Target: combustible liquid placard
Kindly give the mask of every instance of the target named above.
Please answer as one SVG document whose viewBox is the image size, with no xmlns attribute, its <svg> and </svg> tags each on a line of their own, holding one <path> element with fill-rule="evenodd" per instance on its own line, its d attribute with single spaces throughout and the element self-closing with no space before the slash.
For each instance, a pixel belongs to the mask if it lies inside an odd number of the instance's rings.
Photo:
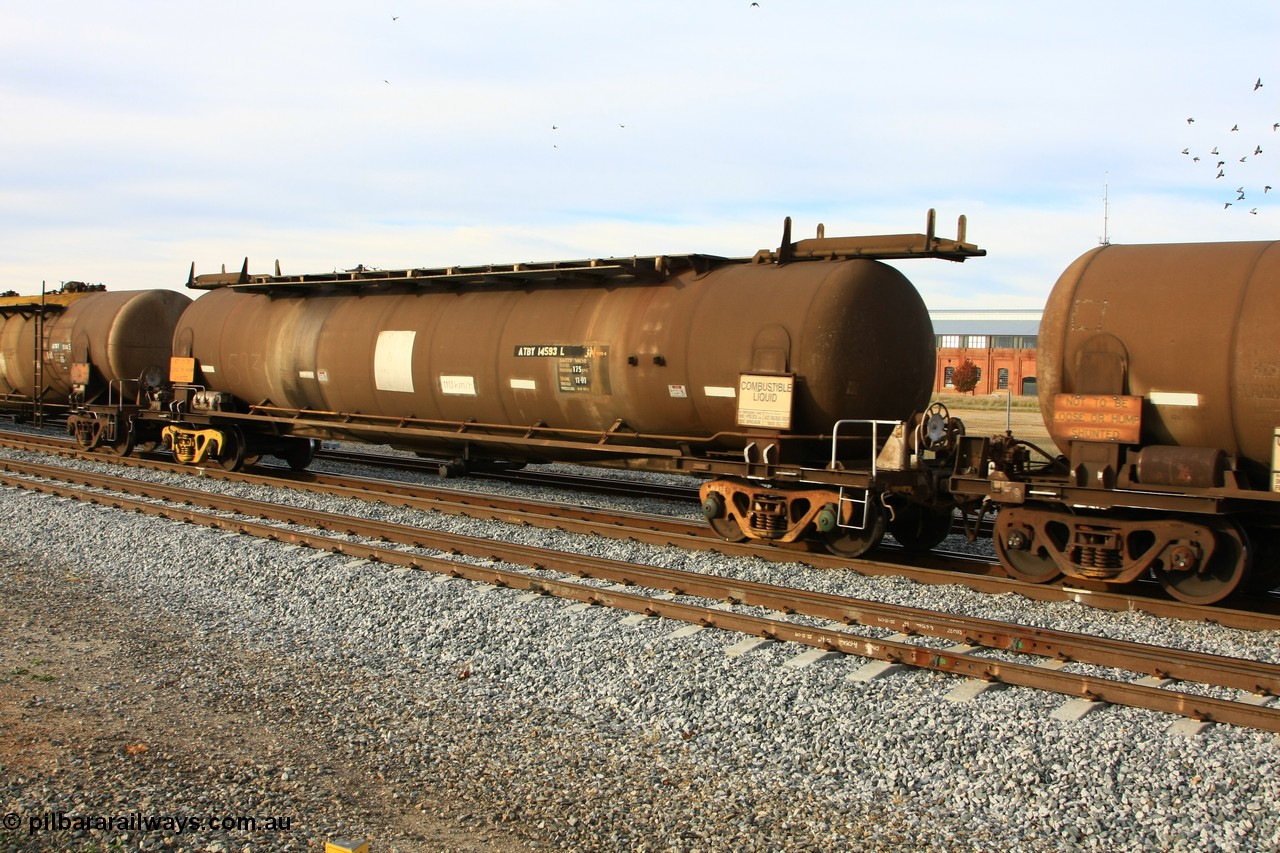
<svg viewBox="0 0 1280 853">
<path fill-rule="evenodd" d="M 786 430 L 791 428 L 794 382 L 794 376 L 788 375 L 739 374 L 737 421 L 738 426 L 771 428 Z"/>
</svg>

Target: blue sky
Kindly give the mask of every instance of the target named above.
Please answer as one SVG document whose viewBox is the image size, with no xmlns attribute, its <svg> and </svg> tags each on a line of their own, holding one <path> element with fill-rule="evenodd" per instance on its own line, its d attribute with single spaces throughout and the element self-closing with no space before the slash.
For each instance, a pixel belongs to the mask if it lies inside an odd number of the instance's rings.
<svg viewBox="0 0 1280 853">
<path fill-rule="evenodd" d="M 777 245 L 786 214 L 801 238 L 823 221 L 828 235 L 921 231 L 928 207 L 937 208 L 942 235 L 952 235 L 958 214 L 968 215 L 968 236 L 990 255 L 961 264 L 923 260 L 898 263 L 933 307 L 1039 307 L 1062 269 L 1103 235 L 1104 185 L 1109 195 L 1108 237 L 1122 243 L 1274 239 L 1280 232 L 1280 58 L 1280 6 L 1273 2 L 975 3 L 650 0 L 646 3 L 371 0 L 364 2 L 99 2 L 58 0 L 0 7 L 0 287 L 38 293 L 41 281 L 88 280 L 116 289 L 182 286 L 192 260 L 200 272 L 249 261 L 253 271 L 321 272 L 363 264 L 385 268 L 691 252 L 742 256 Z"/>
</svg>

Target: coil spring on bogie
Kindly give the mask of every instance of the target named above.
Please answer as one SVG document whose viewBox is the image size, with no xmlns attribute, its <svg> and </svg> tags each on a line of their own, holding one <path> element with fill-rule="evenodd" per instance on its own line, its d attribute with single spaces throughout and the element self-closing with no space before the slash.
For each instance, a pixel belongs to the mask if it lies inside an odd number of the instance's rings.
<svg viewBox="0 0 1280 853">
<path fill-rule="evenodd" d="M 1081 568 L 1081 574 L 1086 577 L 1106 578 L 1116 574 L 1123 565 L 1123 556 L 1114 536 L 1104 534 L 1085 534 L 1077 536 L 1080 541 L 1071 549 L 1070 558 L 1073 563 Z"/>
<path fill-rule="evenodd" d="M 86 418 L 74 417 L 68 420 L 79 445 L 86 448 L 95 446 L 101 433 L 101 424 L 96 420 L 90 420 Z"/>
<path fill-rule="evenodd" d="M 1092 547 L 1079 547 L 1077 551 L 1075 562 L 1079 565 L 1086 568 L 1117 569 L 1121 567 L 1123 563 L 1122 558 L 1118 550 L 1112 548 Z"/>
<path fill-rule="evenodd" d="M 189 455 L 195 453 L 195 438 L 192 434 L 185 432 L 178 432 L 174 438 L 173 452 L 179 455 Z"/>
<path fill-rule="evenodd" d="M 1073 545 L 1068 554 L 1072 563 L 1080 567 L 1082 576 L 1088 577 L 1105 578 L 1115 575 L 1123 566 L 1123 557 L 1120 538 L 1112 531 L 1099 529 L 1085 529 L 1076 531 Z"/>
<path fill-rule="evenodd" d="M 783 498 L 758 497 L 753 500 L 749 520 L 751 528 L 763 538 L 775 538 L 783 534 L 787 528 L 787 501 Z"/>
</svg>

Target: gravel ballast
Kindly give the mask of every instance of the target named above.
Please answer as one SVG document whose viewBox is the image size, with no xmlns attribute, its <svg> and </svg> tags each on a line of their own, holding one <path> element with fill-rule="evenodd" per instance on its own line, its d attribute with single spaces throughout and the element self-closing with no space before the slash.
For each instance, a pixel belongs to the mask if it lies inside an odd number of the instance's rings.
<svg viewBox="0 0 1280 853">
<path fill-rule="evenodd" d="M 374 851 L 432 849 L 821 850 L 830 849 L 1058 850 L 1063 849 L 1267 850 L 1279 846 L 1280 747 L 1272 734 L 1218 725 L 1190 737 L 1169 732 L 1172 716 L 1111 706 L 1072 722 L 1050 717 L 1066 698 L 1016 687 L 991 691 L 968 703 L 945 701 L 957 678 L 912 670 L 864 683 L 847 680 L 864 659 L 836 659 L 799 669 L 782 665 L 806 649 L 775 643 L 735 658 L 724 651 L 743 638 L 714 630 L 673 638 L 682 625 L 657 618 L 624 625 L 625 614 L 383 566 L 6 488 L 0 494 L 5 611 L 0 689 L 9 701 L 0 733 L 4 811 L 21 817 L 21 828 L 0 836 L 13 849 L 78 849 L 122 836 L 119 831 L 27 831 L 31 816 L 202 814 L 290 817 L 288 831 L 241 828 L 132 832 L 123 849 L 270 850 L 321 849 L 325 837 L 371 838 Z M 202 480 L 199 487 L 315 507 L 632 559 L 1147 642 L 1276 660 L 1278 636 L 968 591 L 646 546 Z"/>
</svg>

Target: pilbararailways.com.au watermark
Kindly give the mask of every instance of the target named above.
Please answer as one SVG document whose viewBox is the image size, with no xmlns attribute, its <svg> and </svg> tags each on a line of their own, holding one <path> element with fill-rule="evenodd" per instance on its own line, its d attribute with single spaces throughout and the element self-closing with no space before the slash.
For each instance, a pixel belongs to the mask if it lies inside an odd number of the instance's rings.
<svg viewBox="0 0 1280 853">
<path fill-rule="evenodd" d="M 263 816 L 200 814 L 195 815 L 134 812 L 122 815 L 84 814 L 54 811 L 36 813 L 25 816 L 15 812 L 6 813 L 0 820 L 4 830 L 18 830 L 25 826 L 27 835 L 82 831 L 117 832 L 160 832 L 171 835 L 179 835 L 204 831 L 287 832 L 291 830 L 292 818 L 288 816 Z"/>
</svg>

